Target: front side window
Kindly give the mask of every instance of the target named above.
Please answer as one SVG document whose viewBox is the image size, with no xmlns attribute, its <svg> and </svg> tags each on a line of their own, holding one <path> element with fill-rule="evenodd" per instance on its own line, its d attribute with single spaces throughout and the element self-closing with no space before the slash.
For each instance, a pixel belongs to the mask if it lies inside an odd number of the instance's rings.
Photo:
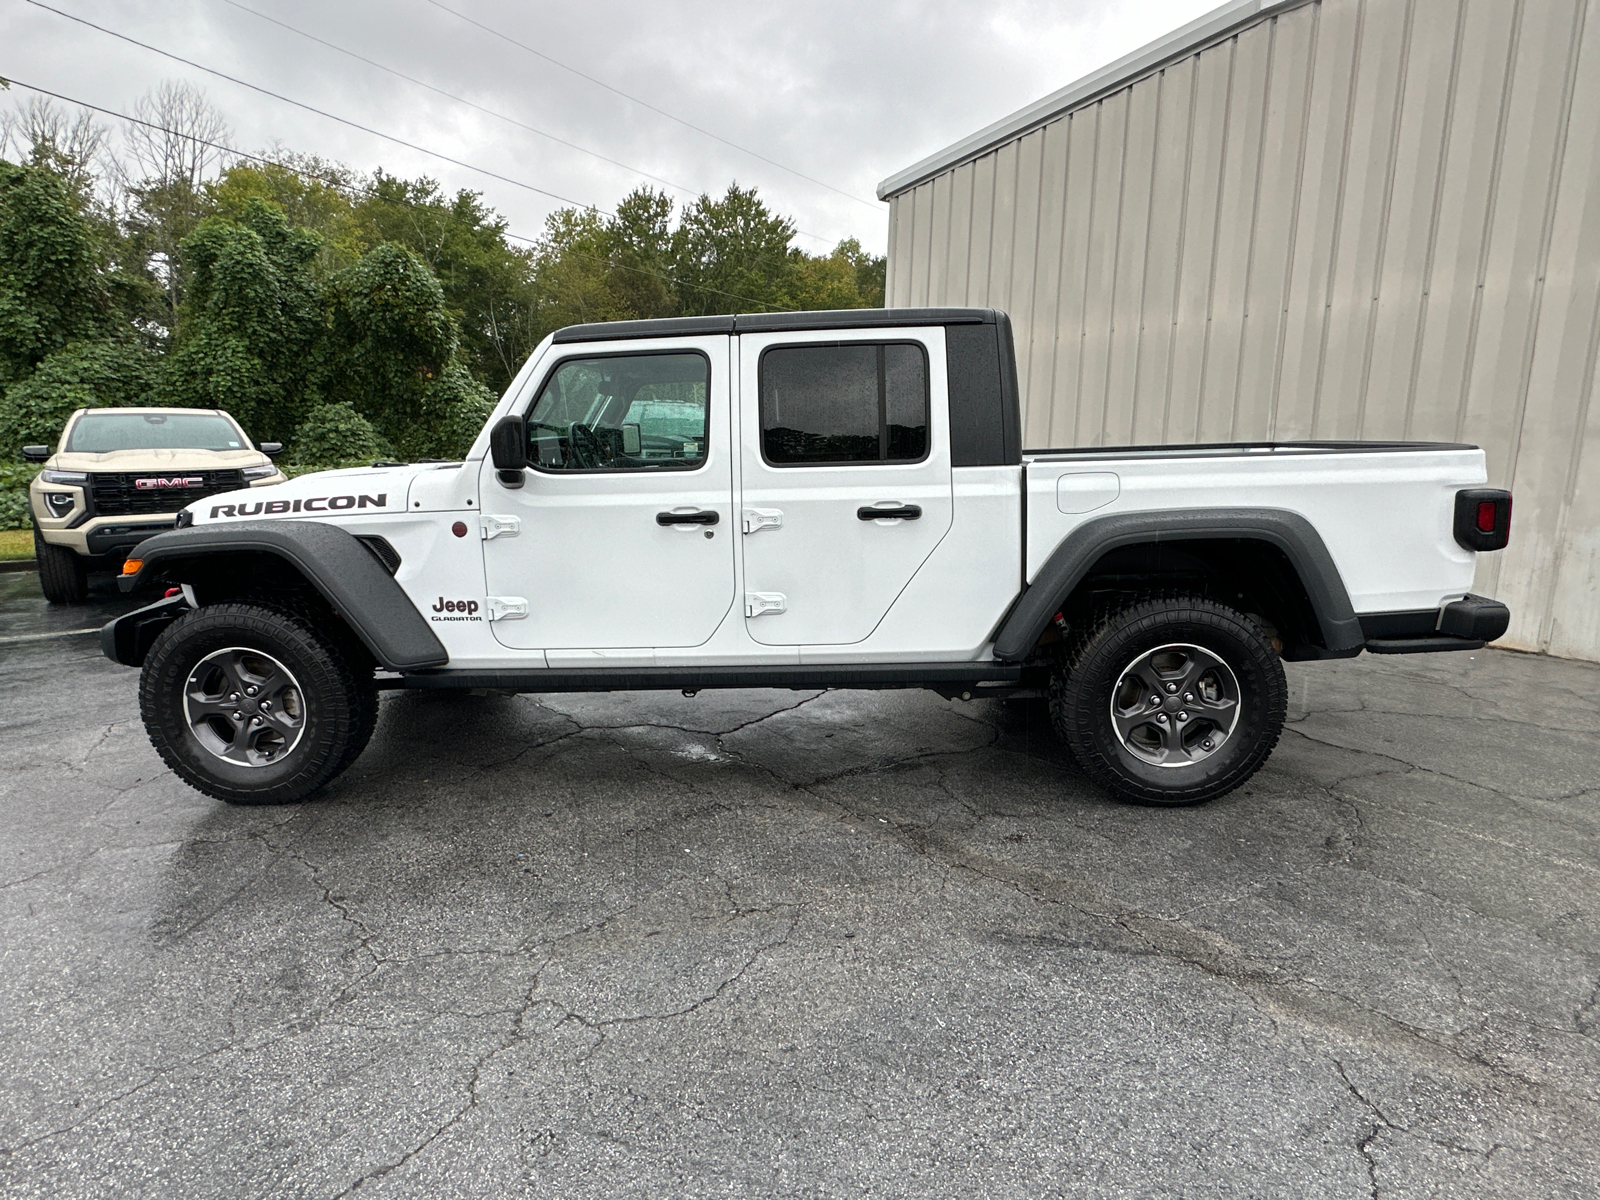
<svg viewBox="0 0 1600 1200">
<path fill-rule="evenodd" d="M 527 418 L 529 463 L 546 471 L 649 469 L 691 469 L 704 464 L 707 454 L 709 361 L 700 353 L 666 353 L 567 359 L 546 380 Z"/>
<path fill-rule="evenodd" d="M 914 343 L 847 343 L 843 344 L 769 347 L 760 362 L 761 429 L 763 456 L 773 465 L 791 465 L 919 461 L 927 455 L 929 408 L 927 356 L 922 346 Z"/>
<path fill-rule="evenodd" d="M 66 448 L 68 452 L 100 453 L 127 450 L 154 449 L 187 449 L 225 451 L 247 448 L 243 438 L 231 421 L 221 415 L 188 413 L 145 413 L 99 410 L 85 413 L 72 428 Z"/>
</svg>

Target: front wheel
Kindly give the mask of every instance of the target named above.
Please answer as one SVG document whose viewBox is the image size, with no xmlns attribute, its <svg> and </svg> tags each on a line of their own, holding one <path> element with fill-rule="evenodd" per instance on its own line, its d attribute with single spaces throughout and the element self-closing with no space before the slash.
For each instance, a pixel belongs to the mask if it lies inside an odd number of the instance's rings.
<svg viewBox="0 0 1600 1200">
<path fill-rule="evenodd" d="M 143 666 L 140 690 L 141 713 L 155 749 L 176 774 L 198 790 L 232 804 L 287 804 L 302 799 L 337 776 L 359 753 L 372 731 L 377 702 L 370 673 L 354 667 L 335 639 L 324 636 L 299 615 L 250 603 L 223 603 L 189 612 L 161 631 Z"/>
<path fill-rule="evenodd" d="M 1111 793 L 1139 802 L 1163 805 L 1194 804 L 1239 787 L 1266 761 L 1280 736 L 1286 715 L 1287 687 L 1281 661 L 1260 628 L 1248 616 L 1198 596 L 1141 600 L 1104 617 L 1086 634 L 1051 680 L 1051 720 L 1088 776 Z"/>
<path fill-rule="evenodd" d="M 57 605 L 66 604 L 82 604 L 87 598 L 87 571 L 83 561 L 71 548 L 46 543 L 35 525 L 34 532 L 35 553 L 39 571 L 41 588 L 48 603 Z"/>
</svg>

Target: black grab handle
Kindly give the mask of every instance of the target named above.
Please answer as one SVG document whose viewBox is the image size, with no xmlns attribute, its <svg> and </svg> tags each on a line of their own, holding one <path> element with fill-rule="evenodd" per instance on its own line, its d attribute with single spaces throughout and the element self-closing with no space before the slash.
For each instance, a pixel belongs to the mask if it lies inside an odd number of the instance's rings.
<svg viewBox="0 0 1600 1200">
<path fill-rule="evenodd" d="M 922 509 L 916 505 L 904 505 L 897 507 L 874 507 L 864 506 L 857 509 L 857 517 L 861 520 L 894 519 L 917 520 L 922 514 Z"/>
<path fill-rule="evenodd" d="M 719 512 L 712 510 L 703 510 L 690 513 L 661 512 L 656 515 L 656 523 L 661 526 L 682 525 L 715 525 L 719 523 Z"/>
</svg>

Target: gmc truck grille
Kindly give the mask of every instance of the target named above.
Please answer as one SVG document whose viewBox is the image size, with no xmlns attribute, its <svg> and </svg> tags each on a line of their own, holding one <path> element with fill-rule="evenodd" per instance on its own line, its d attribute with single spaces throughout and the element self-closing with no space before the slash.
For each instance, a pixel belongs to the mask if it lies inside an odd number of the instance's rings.
<svg viewBox="0 0 1600 1200">
<path fill-rule="evenodd" d="M 174 513 L 198 498 L 245 487 L 242 470 L 231 470 L 118 473 L 96 473 L 91 476 L 91 494 L 94 515 L 101 516 Z"/>
</svg>

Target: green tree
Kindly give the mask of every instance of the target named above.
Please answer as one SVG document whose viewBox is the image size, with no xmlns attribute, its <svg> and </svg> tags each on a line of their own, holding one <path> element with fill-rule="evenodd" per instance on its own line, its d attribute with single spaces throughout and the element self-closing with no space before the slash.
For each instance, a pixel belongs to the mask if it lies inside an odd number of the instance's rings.
<svg viewBox="0 0 1600 1200">
<path fill-rule="evenodd" d="M 69 416 L 79 408 L 148 404 L 157 379 L 160 360 L 140 339 L 126 335 L 73 342 L 46 357 L 30 375 L 9 385 L 0 404 L 0 457 L 9 458 L 25 444 L 55 444 Z"/>
<path fill-rule="evenodd" d="M 296 469 L 314 470 L 367 465 L 394 453 L 371 423 L 346 401 L 319 405 L 309 412 L 296 430 L 290 452 L 290 463 Z"/>
<path fill-rule="evenodd" d="M 505 219 L 483 204 L 480 193 L 463 190 L 448 198 L 432 179 L 402 180 L 379 171 L 354 208 L 369 246 L 392 241 L 414 252 L 438 279 L 445 302 L 458 321 L 463 361 L 478 378 L 498 390 L 503 389 L 541 338 L 536 319 L 537 303 L 530 252 L 510 244 Z"/>
<path fill-rule="evenodd" d="M 323 369 L 321 353 L 325 324 L 319 292 L 308 266 L 320 248 L 317 235 L 291 226 L 280 212 L 259 199 L 250 199 L 238 221 L 209 217 L 181 244 L 182 253 L 192 272 L 178 342 L 166 359 L 157 393 L 162 404 L 228 409 L 255 438 L 288 441 L 302 414 L 319 400 L 316 386 Z"/>
<path fill-rule="evenodd" d="M 330 399 L 347 402 L 402 454 L 417 457 L 452 457 L 466 450 L 460 439 L 464 422 L 480 421 L 492 405 L 487 388 L 473 379 L 461 357 L 458 325 L 446 305 L 440 283 L 417 254 L 392 242 L 379 245 L 351 267 L 330 278 L 328 292 L 331 317 L 328 390 Z"/>
<path fill-rule="evenodd" d="M 45 167 L 25 166 L 0 161 L 0 387 L 29 373 L 45 357 L 68 343 L 106 333 L 112 325 L 111 297 L 101 277 L 102 253 L 94 231 L 82 212 L 81 198 L 59 174 Z"/>
<path fill-rule="evenodd" d="M 242 162 L 228 167 L 217 180 L 205 184 L 205 193 L 214 214 L 236 221 L 242 219 L 249 201 L 258 199 L 283 214 L 289 224 L 316 233 L 320 244 L 315 264 L 323 275 L 351 265 L 369 248 L 368 229 L 357 214 L 353 196 L 359 193 L 362 184 L 347 167 L 315 158 L 286 155 L 279 161 L 266 163 Z"/>
<path fill-rule="evenodd" d="M 617 207 L 616 215 L 605 223 L 603 247 L 608 266 L 607 284 L 631 317 L 641 319 L 674 316 L 679 310 L 678 293 L 673 275 L 676 267 L 671 226 L 673 202 L 665 193 L 641 187 L 627 195 Z"/>
<path fill-rule="evenodd" d="M 795 270 L 801 255 L 790 248 L 795 226 L 790 219 L 773 214 L 753 189 L 741 189 L 734 183 L 720 200 L 704 194 L 686 209 L 673 238 L 672 255 L 679 296 L 679 312 L 689 315 L 790 308 L 796 289 Z"/>
</svg>

